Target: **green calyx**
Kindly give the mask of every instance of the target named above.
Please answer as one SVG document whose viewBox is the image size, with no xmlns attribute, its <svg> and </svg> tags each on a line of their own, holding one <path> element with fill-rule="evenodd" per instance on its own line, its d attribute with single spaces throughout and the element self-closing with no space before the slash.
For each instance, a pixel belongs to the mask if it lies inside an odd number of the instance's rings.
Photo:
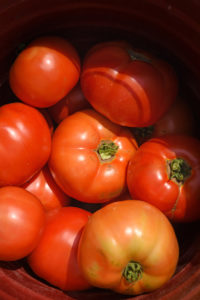
<svg viewBox="0 0 200 300">
<path fill-rule="evenodd" d="M 171 160 L 169 164 L 170 172 L 169 177 L 170 179 L 174 179 L 179 183 L 184 183 L 184 182 L 191 174 L 191 169 L 192 169 L 189 165 L 184 159 L 180 158 L 176 158 L 176 159 Z"/>
<path fill-rule="evenodd" d="M 120 146 L 117 146 L 114 142 L 110 141 L 102 141 L 99 146 L 97 150 L 97 152 L 99 155 L 101 159 L 101 160 L 105 161 L 103 160 L 108 160 L 112 159 L 115 155 L 119 147 Z"/>
<path fill-rule="evenodd" d="M 148 57 L 143 54 L 136 51 L 130 48 L 128 49 L 127 50 L 127 51 L 132 61 L 140 61 L 148 63 L 151 63 L 151 61 Z"/>
<path fill-rule="evenodd" d="M 123 272 L 123 275 L 126 280 L 130 283 L 133 283 L 137 281 L 142 278 L 142 274 L 143 272 L 142 267 L 139 263 L 132 261 L 128 263 L 125 268 Z"/>
</svg>

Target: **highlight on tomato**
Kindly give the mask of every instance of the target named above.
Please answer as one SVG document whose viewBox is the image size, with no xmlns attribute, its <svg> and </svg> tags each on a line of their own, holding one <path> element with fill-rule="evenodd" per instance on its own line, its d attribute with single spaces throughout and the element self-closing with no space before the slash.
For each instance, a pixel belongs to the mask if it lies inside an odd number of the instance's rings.
<svg viewBox="0 0 200 300">
<path fill-rule="evenodd" d="M 45 215 L 43 207 L 38 198 L 27 191 L 20 187 L 11 186 L 8 186 L 0 188 L 0 260 L 5 261 L 11 261 L 18 260 L 23 258 L 31 253 L 38 243 L 42 233 L 45 223 Z"/>
<path fill-rule="evenodd" d="M 70 115 L 77 111 L 89 108 L 91 108 L 91 106 L 87 100 L 85 98 L 82 92 L 80 85 L 80 83 L 78 83 L 63 99 L 59 101 L 54 105 L 48 108 L 48 111 L 51 116 L 56 123 L 58 124 L 69 115 Z"/>
<path fill-rule="evenodd" d="M 75 207 L 64 207 L 59 209 L 47 212 L 47 220 L 43 234 L 37 246 L 27 258 L 28 263 L 33 271 L 41 278 L 53 285 L 63 290 L 72 291 L 89 289 L 91 286 L 85 279 L 82 274 L 78 265 L 77 258 L 78 245 L 82 231 L 91 215 L 88 211 Z"/>
<path fill-rule="evenodd" d="M 130 160 L 127 173 L 127 181 L 129 192 L 134 199 L 138 199 L 149 202 L 157 207 L 175 222 L 186 222 L 195 221 L 200 219 L 200 207 L 199 203 L 200 199 L 199 189 L 200 183 L 200 140 L 191 136 L 183 135 L 170 135 L 152 139 L 141 145 L 134 157 Z"/>
<path fill-rule="evenodd" d="M 167 62 L 152 55 L 142 50 L 133 48 L 128 42 L 117 41 L 107 42 L 97 44 L 89 50 L 83 62 L 83 68 L 80 81 L 83 93 L 94 109 L 102 114 L 112 121 L 120 125 L 132 127 L 142 127 L 151 125 L 161 118 L 170 107 L 176 98 L 178 90 L 178 82 L 177 77 L 172 67 Z"/>
<path fill-rule="evenodd" d="M 46 211 L 50 210 L 64 206 L 68 206 L 70 203 L 70 199 L 59 187 L 54 180 L 49 170 L 48 165 L 45 165 L 39 172 L 32 177 L 29 181 L 25 183 L 22 187 L 36 196 L 41 202 L 45 210 Z"/>
<path fill-rule="evenodd" d="M 52 141 L 52 149 L 49 161 L 50 170 L 56 182 L 67 195 L 80 201 L 91 203 L 101 203 L 107 201 L 120 195 L 126 187 L 126 173 L 127 165 L 130 159 L 135 153 L 138 147 L 136 142 L 129 130 L 125 128 L 113 123 L 98 113 L 91 109 L 77 112 L 69 116 L 59 124 L 54 133 Z"/>
<path fill-rule="evenodd" d="M 79 79 L 80 75 L 80 58 L 74 46 L 64 38 L 56 36 L 42 36 L 32 41 L 25 49 L 20 52 L 10 69 L 9 76 L 10 87 L 15 95 L 22 101 L 30 105 L 37 107 L 48 107 L 54 104 L 60 100 L 75 86 Z"/>
<path fill-rule="evenodd" d="M 0 186 L 13 185 L 22 185 L 38 172 L 48 161 L 51 149 L 51 135 L 50 130 L 46 121 L 42 114 L 37 109 L 23 103 L 15 102 L 14 103 L 6 104 L 0 107 L 0 145 L 1 143 L 0 152 Z"/>
<path fill-rule="evenodd" d="M 150 204 L 143 201 L 135 200 L 126 200 L 109 204 L 95 212 L 90 218 L 84 229 L 79 243 L 78 254 L 78 260 L 81 271 L 88 282 L 92 285 L 99 288 L 110 289 L 121 294 L 136 295 L 156 290 L 165 284 L 174 275 L 178 261 L 179 255 L 179 246 L 175 232 L 167 217 L 158 209 Z"/>
<path fill-rule="evenodd" d="M 181 97 L 178 97 L 168 111 L 164 114 L 162 118 L 152 125 L 147 127 L 139 127 L 131 128 L 132 131 L 137 140 L 138 144 L 140 145 L 151 138 L 158 137 L 165 135 L 172 134 L 185 134 L 195 136 L 196 130 L 195 117 L 190 103 Z"/>
</svg>

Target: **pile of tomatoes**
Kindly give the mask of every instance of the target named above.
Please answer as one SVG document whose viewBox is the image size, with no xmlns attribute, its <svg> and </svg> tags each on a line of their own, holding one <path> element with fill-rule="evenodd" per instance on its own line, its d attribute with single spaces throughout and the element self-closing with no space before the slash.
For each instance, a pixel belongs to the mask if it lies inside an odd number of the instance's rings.
<svg viewBox="0 0 200 300">
<path fill-rule="evenodd" d="M 134 48 L 129 43 L 120 41 L 105 42 L 93 46 L 81 62 L 77 49 L 62 37 L 49 36 L 38 38 L 25 47 L 16 58 L 10 69 L 9 82 L 14 97 L 10 102 L 0 107 L 0 261 L 12 261 L 24 258 L 35 274 L 49 283 L 65 291 L 85 290 L 95 287 L 112 290 L 119 293 L 133 295 L 152 291 L 164 285 L 175 273 L 179 257 L 179 247 L 173 224 L 177 222 L 192 222 L 200 219 L 199 189 L 200 183 L 200 142 L 195 135 L 195 127 L 193 113 L 187 101 L 179 97 L 177 76 L 171 65 L 143 50 Z M 93 211 L 87 208 L 94 204 Z"/>
</svg>

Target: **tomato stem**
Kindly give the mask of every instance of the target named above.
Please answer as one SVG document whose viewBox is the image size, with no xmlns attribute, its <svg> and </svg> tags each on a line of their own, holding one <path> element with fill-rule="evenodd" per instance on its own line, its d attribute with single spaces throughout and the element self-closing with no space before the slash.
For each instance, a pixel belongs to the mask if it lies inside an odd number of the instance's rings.
<svg viewBox="0 0 200 300">
<path fill-rule="evenodd" d="M 151 60 L 145 55 L 134 50 L 130 48 L 128 48 L 127 51 L 132 61 L 140 61 L 148 63 L 151 63 Z"/>
<path fill-rule="evenodd" d="M 132 261 L 130 261 L 126 266 L 123 272 L 123 275 L 128 282 L 131 283 L 135 282 L 142 278 L 142 271 L 143 273 L 142 267 L 139 263 Z"/>
<path fill-rule="evenodd" d="M 171 160 L 169 164 L 170 170 L 169 178 L 171 179 L 175 179 L 178 183 L 184 183 L 184 182 L 191 174 L 191 169 L 190 165 L 183 159 L 181 158 L 177 158 L 172 160 Z"/>
<path fill-rule="evenodd" d="M 112 159 L 115 155 L 119 147 L 115 143 L 111 141 L 108 141 L 102 140 L 97 150 L 97 153 L 101 156 L 99 157 L 103 160 L 108 160 Z"/>
</svg>

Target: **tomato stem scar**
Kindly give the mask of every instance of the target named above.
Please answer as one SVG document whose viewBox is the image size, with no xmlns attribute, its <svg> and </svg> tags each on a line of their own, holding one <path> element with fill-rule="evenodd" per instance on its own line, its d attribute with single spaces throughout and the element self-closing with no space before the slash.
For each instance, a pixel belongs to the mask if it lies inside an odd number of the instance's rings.
<svg viewBox="0 0 200 300">
<path fill-rule="evenodd" d="M 191 170 L 192 168 L 190 166 L 184 159 L 180 158 L 178 158 L 171 160 L 169 163 L 170 172 L 169 177 L 171 179 L 175 179 L 177 182 L 182 184 L 191 174 Z"/>
<path fill-rule="evenodd" d="M 132 261 L 130 261 L 126 266 L 123 272 L 123 275 L 128 282 L 131 283 L 135 282 L 142 278 L 142 271 L 143 273 L 142 267 L 139 263 Z"/>
<path fill-rule="evenodd" d="M 115 155 L 119 147 L 115 143 L 111 141 L 107 141 L 103 140 L 100 144 L 98 148 L 97 147 L 97 152 L 99 155 L 102 161 L 103 160 L 108 160 L 112 159 Z"/>
</svg>

